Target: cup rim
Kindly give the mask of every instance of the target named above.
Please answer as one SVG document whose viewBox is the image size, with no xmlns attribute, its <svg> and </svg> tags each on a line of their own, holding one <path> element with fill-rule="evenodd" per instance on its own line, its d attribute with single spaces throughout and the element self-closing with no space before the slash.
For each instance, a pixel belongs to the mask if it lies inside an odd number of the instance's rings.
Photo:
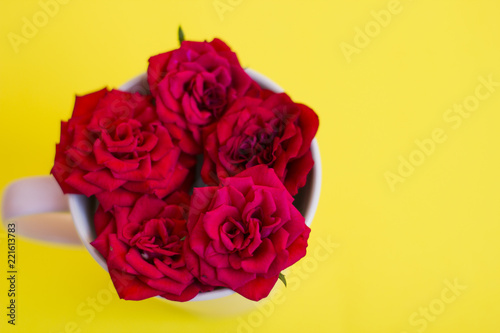
<svg viewBox="0 0 500 333">
<path fill-rule="evenodd" d="M 70 209 L 77 232 L 86 249 L 102 268 L 108 271 L 106 262 L 100 253 L 90 244 L 95 238 L 95 232 L 92 219 L 95 208 L 95 202 L 83 195 L 75 194 L 68 194 L 68 200 Z M 311 151 L 314 165 L 310 172 L 307 183 L 311 182 L 310 187 L 310 195 L 305 216 L 305 224 L 310 227 L 318 206 L 321 188 L 322 169 L 319 148 L 316 138 L 311 141 Z M 271 90 L 278 93 L 284 92 L 283 88 L 262 74 L 252 69 L 246 68 L 247 74 L 263 88 Z M 147 73 L 143 73 L 136 76 L 122 85 L 118 88 L 123 91 L 136 92 L 134 91 L 147 92 Z M 214 290 L 200 293 L 188 302 L 211 300 L 229 296 L 236 293 L 232 290 L 224 287 Z M 167 300 L 166 299 L 159 297 L 163 300 Z"/>
</svg>

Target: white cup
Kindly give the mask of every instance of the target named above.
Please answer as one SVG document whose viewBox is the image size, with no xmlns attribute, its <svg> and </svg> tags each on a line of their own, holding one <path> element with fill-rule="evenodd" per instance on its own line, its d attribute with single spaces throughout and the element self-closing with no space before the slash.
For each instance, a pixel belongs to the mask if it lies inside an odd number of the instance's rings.
<svg viewBox="0 0 500 333">
<path fill-rule="evenodd" d="M 87 250 L 103 269 L 107 270 L 106 261 L 98 251 L 90 244 L 96 237 L 93 220 L 94 213 L 98 204 L 94 197 L 88 198 L 83 195 L 72 194 L 64 195 L 55 180 L 52 176 L 39 176 L 19 179 L 9 184 L 4 192 L 2 206 L 2 219 L 5 227 L 8 223 L 16 222 L 16 234 L 34 239 L 60 244 L 79 245 L 83 244 Z M 201 293 L 186 303 L 166 301 L 172 304 L 182 307 L 188 310 L 206 314 L 221 314 L 226 315 L 240 313 L 255 307 L 255 302 L 247 300 L 229 289 L 224 288 Z M 309 174 L 306 184 L 295 197 L 294 203 L 304 217 L 307 225 L 311 225 L 318 204 L 321 184 L 321 164 L 319 150 L 316 138 L 311 143 L 312 156 L 315 163 L 313 168 Z M 121 85 L 120 90 L 145 94 L 149 93 L 146 74 L 142 74 Z M 253 70 L 245 69 L 250 77 L 262 87 L 277 92 L 283 92 L 282 88 L 268 78 Z"/>
</svg>

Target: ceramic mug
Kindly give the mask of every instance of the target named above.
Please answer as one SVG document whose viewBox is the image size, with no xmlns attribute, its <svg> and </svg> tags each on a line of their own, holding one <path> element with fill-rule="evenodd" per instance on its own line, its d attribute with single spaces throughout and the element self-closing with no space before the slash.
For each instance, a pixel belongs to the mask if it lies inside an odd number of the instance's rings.
<svg viewBox="0 0 500 333">
<path fill-rule="evenodd" d="M 43 241 L 63 244 L 84 245 L 88 251 L 101 267 L 107 270 L 106 261 L 98 251 L 90 244 L 96 237 L 93 221 L 93 216 L 98 204 L 94 197 L 88 198 L 83 195 L 72 194 L 64 195 L 55 180 L 52 176 L 40 176 L 20 179 L 9 184 L 4 193 L 2 205 L 2 219 L 5 226 L 13 221 L 17 223 L 16 234 Z M 207 314 L 225 314 L 236 313 L 247 310 L 255 306 L 256 302 L 250 301 L 244 298 L 227 288 L 223 288 L 201 293 L 186 303 L 166 301 L 186 309 Z M 316 138 L 311 143 L 312 156 L 314 160 L 314 166 L 308 176 L 307 182 L 295 197 L 294 204 L 305 218 L 306 224 L 310 227 L 318 204 L 321 184 L 321 164 L 319 150 Z M 149 93 L 146 74 L 141 74 L 121 86 L 121 90 L 145 94 Z M 282 88 L 262 74 L 250 69 L 245 69 L 251 78 L 263 88 L 278 92 L 283 92 Z"/>
</svg>

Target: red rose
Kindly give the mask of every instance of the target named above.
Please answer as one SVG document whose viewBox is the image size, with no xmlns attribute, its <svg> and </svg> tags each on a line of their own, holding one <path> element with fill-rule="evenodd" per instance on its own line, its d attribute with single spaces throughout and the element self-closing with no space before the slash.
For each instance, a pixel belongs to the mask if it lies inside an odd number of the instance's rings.
<svg viewBox="0 0 500 333">
<path fill-rule="evenodd" d="M 259 99 L 247 97 L 239 99 L 223 117 L 216 123 L 205 129 L 204 159 L 201 174 L 205 183 L 215 185 L 223 178 L 234 175 L 253 166 L 263 164 L 273 168 L 279 178 L 291 194 L 295 195 L 300 187 L 305 185 L 308 173 L 312 168 L 314 163 L 310 150 L 311 143 L 318 129 L 319 121 L 314 111 L 305 105 L 294 103 L 286 93 L 277 94 L 265 89 L 262 94 L 264 99 Z"/>
<path fill-rule="evenodd" d="M 183 247 L 184 239 L 187 234 L 185 216 L 190 197 L 185 193 L 178 192 L 169 196 L 165 201 L 150 195 L 145 195 L 139 198 L 133 207 L 120 207 L 116 206 L 109 212 L 105 212 L 100 206 L 95 214 L 94 221 L 98 237 L 91 244 L 103 255 L 107 262 L 109 272 L 120 298 L 131 300 L 140 300 L 159 295 L 170 300 L 185 301 L 191 299 L 199 293 L 200 285 L 185 266 Z"/>
<path fill-rule="evenodd" d="M 201 139 L 200 128 L 209 124 L 223 115 L 234 100 L 246 95 L 257 97 L 260 93 L 260 87 L 248 76 L 240 65 L 236 55 L 225 43 L 218 39 L 208 42 L 198 42 L 184 41 L 179 49 L 153 56 L 149 59 L 148 76 L 148 81 L 152 95 L 155 97 L 159 116 L 166 126 L 189 130 L 190 135 L 186 136 L 184 131 L 175 132 L 182 145 L 181 148 L 188 153 L 195 154 L 201 152 Z"/>
<path fill-rule="evenodd" d="M 281 271 L 293 264 L 306 254 L 307 241 L 310 231 L 304 222 L 304 218 L 292 204 L 293 199 L 273 170 L 263 165 L 259 165 L 248 169 L 233 177 L 224 178 L 220 187 L 195 188 L 192 196 L 187 228 L 188 232 L 187 240 L 184 244 L 186 266 L 199 280 L 205 284 L 230 288 L 245 297 L 257 301 L 267 296 L 275 284 Z"/>
<path fill-rule="evenodd" d="M 67 122 L 62 122 L 60 143 L 56 147 L 55 165 L 51 171 L 65 193 L 83 194 L 87 196 L 95 195 L 107 211 L 113 205 L 131 205 L 141 193 L 149 193 L 161 198 L 187 184 L 190 169 L 195 163 L 193 158 L 183 153 L 172 140 L 169 132 L 160 122 L 154 108 L 151 97 L 114 90 L 110 92 L 105 89 L 77 98 L 71 119 Z"/>
</svg>

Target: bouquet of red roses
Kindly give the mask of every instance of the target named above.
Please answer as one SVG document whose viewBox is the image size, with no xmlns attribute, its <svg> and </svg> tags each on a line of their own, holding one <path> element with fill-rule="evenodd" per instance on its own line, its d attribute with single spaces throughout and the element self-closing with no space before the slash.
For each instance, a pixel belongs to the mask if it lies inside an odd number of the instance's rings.
<svg viewBox="0 0 500 333">
<path fill-rule="evenodd" d="M 274 92 L 261 88 L 242 68 L 235 53 L 220 39 L 209 42 L 183 41 L 178 49 L 150 57 L 147 73 L 148 94 L 103 89 L 84 96 L 77 96 L 72 116 L 67 122 L 62 122 L 60 143 L 56 147 L 55 163 L 51 172 L 64 192 L 96 197 L 99 203 L 94 219 L 97 238 L 91 243 L 106 260 L 109 273 L 119 295 L 122 299 L 137 300 L 158 296 L 177 301 L 188 301 L 201 292 L 223 287 L 229 288 L 251 300 L 259 300 L 267 296 L 279 278 L 284 279 L 280 272 L 305 256 L 310 229 L 293 203 L 299 188 L 303 186 L 314 163 L 309 149 L 319 124 L 317 115 L 307 106 L 293 102 L 287 94 Z M 192 188 L 198 172 L 206 186 Z"/>
</svg>

